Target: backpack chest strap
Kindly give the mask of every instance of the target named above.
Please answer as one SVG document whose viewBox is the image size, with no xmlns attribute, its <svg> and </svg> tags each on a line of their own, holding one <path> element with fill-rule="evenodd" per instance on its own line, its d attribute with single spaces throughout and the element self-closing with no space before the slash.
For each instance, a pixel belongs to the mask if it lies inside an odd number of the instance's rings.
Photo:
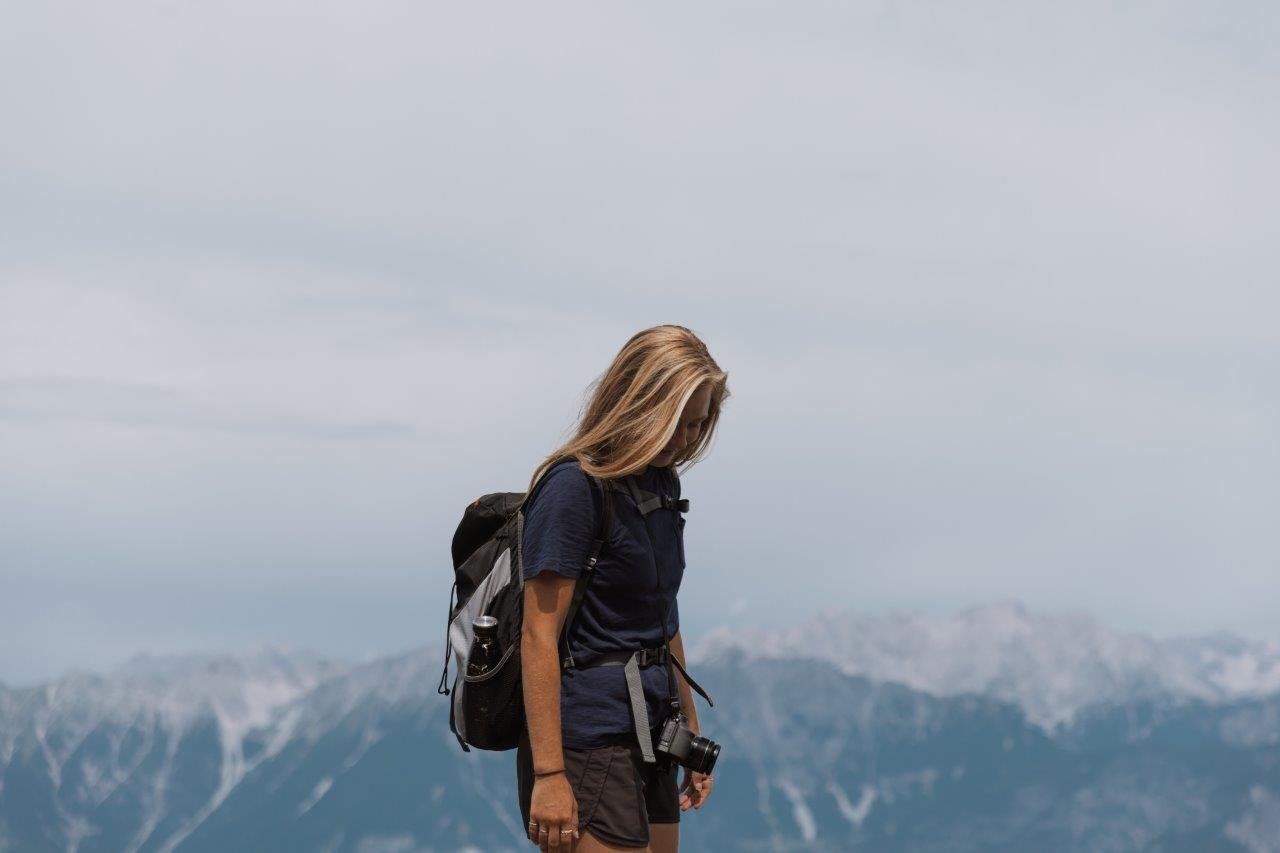
<svg viewBox="0 0 1280 853">
<path fill-rule="evenodd" d="M 653 511 L 660 508 L 671 509 L 684 513 L 689 511 L 689 499 L 683 498 L 678 500 L 664 494 L 655 494 L 639 487 L 634 477 L 628 477 L 609 481 L 609 487 L 615 491 L 621 492 L 629 496 L 642 516 L 646 516 Z"/>
</svg>

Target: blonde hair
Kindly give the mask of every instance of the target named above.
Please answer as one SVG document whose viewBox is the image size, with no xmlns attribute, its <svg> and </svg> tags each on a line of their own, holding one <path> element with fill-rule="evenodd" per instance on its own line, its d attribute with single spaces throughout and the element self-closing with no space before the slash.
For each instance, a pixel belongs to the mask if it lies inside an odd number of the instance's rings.
<svg viewBox="0 0 1280 853">
<path fill-rule="evenodd" d="M 530 492 L 542 474 L 557 461 L 566 457 L 576 457 L 585 473 L 604 479 L 618 478 L 643 471 L 650 460 L 666 447 L 690 398 L 703 383 L 711 383 L 711 398 L 707 418 L 697 439 L 685 447 L 672 463 L 688 462 L 683 471 L 704 456 L 714 434 L 723 403 L 728 398 L 727 375 L 712 358 L 705 344 L 688 328 L 677 325 L 658 325 L 632 335 L 616 356 L 609 368 L 588 387 L 588 400 L 581 413 L 573 437 L 544 459 L 530 479 Z"/>
</svg>

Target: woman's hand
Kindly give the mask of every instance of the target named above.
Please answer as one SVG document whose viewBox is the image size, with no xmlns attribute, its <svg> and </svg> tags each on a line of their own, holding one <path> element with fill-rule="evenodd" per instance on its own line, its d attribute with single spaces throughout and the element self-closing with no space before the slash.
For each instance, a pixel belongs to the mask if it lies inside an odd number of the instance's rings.
<svg viewBox="0 0 1280 853">
<path fill-rule="evenodd" d="M 679 789 L 680 797 L 679 803 L 681 811 L 687 811 L 690 807 L 697 809 L 704 805 L 712 790 L 713 779 L 712 775 L 693 771 L 686 767 L 684 771 L 684 777 Z"/>
<path fill-rule="evenodd" d="M 536 778 L 532 790 L 530 812 L 530 825 L 525 826 L 527 835 L 544 853 L 573 851 L 580 836 L 578 829 L 578 805 L 571 786 L 564 772 Z"/>
</svg>

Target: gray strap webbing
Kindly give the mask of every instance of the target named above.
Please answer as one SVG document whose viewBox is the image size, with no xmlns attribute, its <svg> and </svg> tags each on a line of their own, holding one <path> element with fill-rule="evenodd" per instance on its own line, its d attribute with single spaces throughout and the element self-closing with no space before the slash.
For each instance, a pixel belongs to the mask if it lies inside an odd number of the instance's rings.
<svg viewBox="0 0 1280 853">
<path fill-rule="evenodd" d="M 522 510 L 518 509 L 516 513 L 516 535 L 515 537 L 516 549 L 520 557 L 521 565 L 523 562 L 523 523 L 524 515 Z M 518 588 L 523 590 L 524 583 L 523 570 L 516 572 Z"/>
<path fill-rule="evenodd" d="M 647 763 L 656 763 L 650 730 L 647 709 L 638 660 L 640 652 L 635 652 L 627 662 L 624 670 L 637 738 L 643 759 Z"/>
<path fill-rule="evenodd" d="M 714 707 L 714 701 L 705 690 L 689 674 L 679 659 L 671 652 L 669 646 L 665 645 L 646 649 L 641 649 L 630 652 L 613 652 L 603 653 L 581 668 L 587 668 L 603 666 L 625 666 L 637 657 L 643 658 L 649 654 L 649 663 L 654 664 L 660 663 L 674 665 L 694 692 L 703 697 L 710 707 Z M 660 658 L 654 659 L 660 652 L 663 653 Z M 641 662 L 640 666 L 649 665 Z"/>
<path fill-rule="evenodd" d="M 647 491 L 640 488 L 633 477 L 627 477 L 622 479 L 631 496 L 639 512 L 644 516 L 663 505 L 661 496 Z"/>
</svg>

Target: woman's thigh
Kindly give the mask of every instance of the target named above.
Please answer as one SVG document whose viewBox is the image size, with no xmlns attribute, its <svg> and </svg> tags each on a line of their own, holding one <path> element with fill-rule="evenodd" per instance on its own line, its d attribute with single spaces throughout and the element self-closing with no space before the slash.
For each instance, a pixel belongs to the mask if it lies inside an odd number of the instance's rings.
<svg viewBox="0 0 1280 853">
<path fill-rule="evenodd" d="M 606 843 L 592 835 L 588 828 L 574 847 L 575 853 L 677 853 L 679 844 L 679 824 L 660 823 L 658 824 L 649 824 L 650 842 L 648 846 L 642 848 L 615 846 Z"/>
<path fill-rule="evenodd" d="M 651 846 L 639 847 L 618 846 L 604 842 L 592 834 L 588 827 L 581 832 L 581 837 L 573 848 L 574 853 L 648 853 L 653 849 Z"/>
<path fill-rule="evenodd" d="M 679 845 L 679 823 L 649 823 L 650 841 L 649 849 L 654 853 L 677 853 Z"/>
</svg>

